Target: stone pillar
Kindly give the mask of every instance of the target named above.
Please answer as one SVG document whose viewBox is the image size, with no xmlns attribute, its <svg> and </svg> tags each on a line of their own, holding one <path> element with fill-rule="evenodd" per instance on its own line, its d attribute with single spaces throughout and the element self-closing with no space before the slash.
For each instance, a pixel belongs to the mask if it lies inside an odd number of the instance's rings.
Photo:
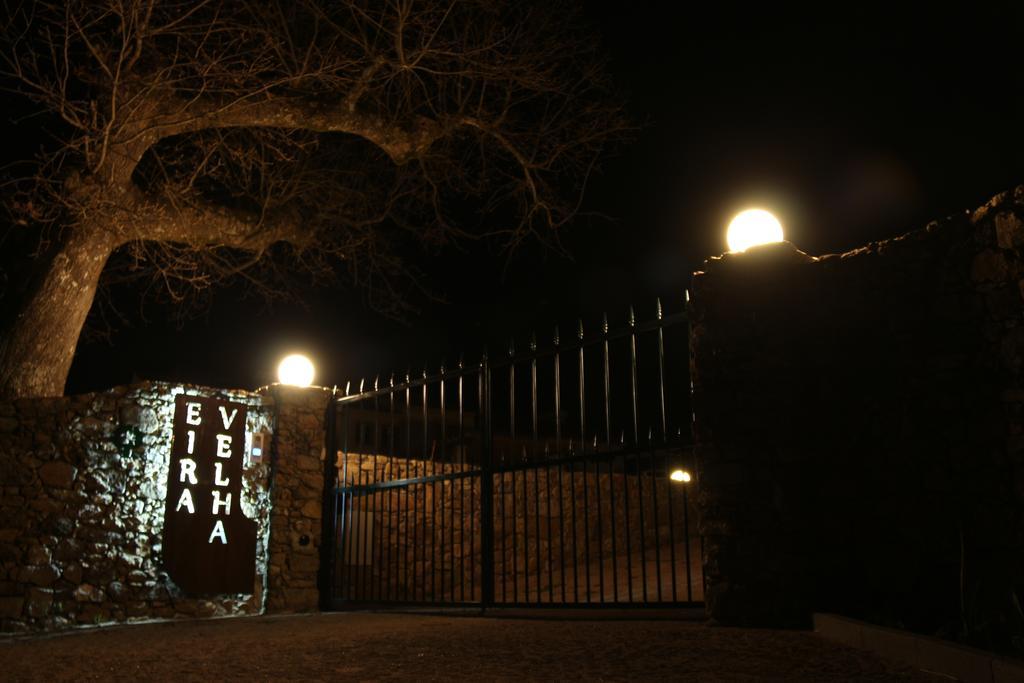
<svg viewBox="0 0 1024 683">
<path fill-rule="evenodd" d="M 325 415 L 330 392 L 322 388 L 303 388 L 275 385 L 268 389 L 275 403 L 274 447 L 272 451 L 270 534 L 268 545 L 268 588 L 265 608 L 267 613 L 314 611 L 318 606 L 319 597 L 317 577 L 320 564 L 319 550 L 321 543 L 323 484 L 323 463 L 325 440 Z"/>
<path fill-rule="evenodd" d="M 722 624 L 809 626 L 813 611 L 831 612 L 933 632 L 967 625 L 979 643 L 1009 642 L 1021 617 L 1012 596 L 1024 595 L 1024 252 L 1024 188 L 998 196 L 973 214 L 958 214 L 912 233 L 842 254 L 811 258 L 783 242 L 709 260 L 693 280 L 691 344 L 697 466 L 708 614 Z"/>
</svg>

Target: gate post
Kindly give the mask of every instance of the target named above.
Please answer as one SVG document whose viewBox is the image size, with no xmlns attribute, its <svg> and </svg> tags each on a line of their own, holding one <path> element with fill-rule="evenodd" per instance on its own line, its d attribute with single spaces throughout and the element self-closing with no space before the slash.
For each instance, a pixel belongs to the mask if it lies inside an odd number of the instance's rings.
<svg viewBox="0 0 1024 683">
<path fill-rule="evenodd" d="M 483 418 L 482 437 L 481 472 L 481 606 L 485 609 L 494 605 L 494 529 L 493 506 L 493 457 L 491 399 L 491 378 L 489 362 L 485 351 L 481 364 L 484 387 L 482 413 Z"/>
<path fill-rule="evenodd" d="M 273 384 L 268 390 L 274 400 L 275 418 L 271 456 L 270 494 L 271 500 L 268 554 L 267 591 L 264 610 L 269 613 L 316 611 L 319 604 L 318 575 L 322 562 L 318 554 L 321 544 L 324 471 L 321 460 L 325 452 L 324 418 L 330 397 L 329 391 L 318 387 L 302 388 Z"/>
</svg>

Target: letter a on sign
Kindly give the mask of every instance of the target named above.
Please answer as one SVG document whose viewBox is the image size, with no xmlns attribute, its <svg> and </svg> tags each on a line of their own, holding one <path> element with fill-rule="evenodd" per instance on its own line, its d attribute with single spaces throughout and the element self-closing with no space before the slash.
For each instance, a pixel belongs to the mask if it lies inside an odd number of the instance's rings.
<svg viewBox="0 0 1024 683">
<path fill-rule="evenodd" d="M 227 544 L 227 539 L 226 534 L 222 520 L 217 520 L 208 540 L 208 543 L 213 543 L 215 539 L 219 539 L 222 544 Z"/>
<path fill-rule="evenodd" d="M 167 496 L 165 507 L 162 560 L 169 577 L 187 596 L 200 596 L 251 593 L 255 590 L 256 523 L 246 517 L 243 511 L 244 493 L 242 445 L 246 443 L 247 406 L 237 402 L 191 395 L 175 396 L 173 437 L 167 475 Z"/>
</svg>

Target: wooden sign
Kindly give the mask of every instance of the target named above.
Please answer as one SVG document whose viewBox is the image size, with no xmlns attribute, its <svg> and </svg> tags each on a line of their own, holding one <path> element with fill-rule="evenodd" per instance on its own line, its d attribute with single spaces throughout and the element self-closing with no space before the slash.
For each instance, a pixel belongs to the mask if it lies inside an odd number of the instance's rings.
<svg viewBox="0 0 1024 683">
<path fill-rule="evenodd" d="M 163 542 L 163 563 L 172 580 L 190 596 L 253 592 L 255 576 L 256 523 L 243 515 L 241 508 L 242 468 L 245 449 L 246 406 L 218 399 L 181 395 L 176 397 L 170 465 L 168 473 Z"/>
</svg>

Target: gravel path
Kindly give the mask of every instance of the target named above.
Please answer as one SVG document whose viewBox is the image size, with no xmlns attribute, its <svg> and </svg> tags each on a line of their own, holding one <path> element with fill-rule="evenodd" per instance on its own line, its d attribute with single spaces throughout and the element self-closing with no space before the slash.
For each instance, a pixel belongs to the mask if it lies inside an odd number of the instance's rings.
<svg viewBox="0 0 1024 683">
<path fill-rule="evenodd" d="M 580 680 L 597 681 L 644 680 L 729 681 L 938 681 L 943 680 L 864 653 L 820 640 L 810 632 L 712 627 L 690 621 L 642 620 L 571 620 L 353 613 L 278 617 L 257 617 L 108 627 L 55 636 L 0 640 L 0 680 L 13 681 L 171 680 L 176 681 L 245 680 Z"/>
</svg>

